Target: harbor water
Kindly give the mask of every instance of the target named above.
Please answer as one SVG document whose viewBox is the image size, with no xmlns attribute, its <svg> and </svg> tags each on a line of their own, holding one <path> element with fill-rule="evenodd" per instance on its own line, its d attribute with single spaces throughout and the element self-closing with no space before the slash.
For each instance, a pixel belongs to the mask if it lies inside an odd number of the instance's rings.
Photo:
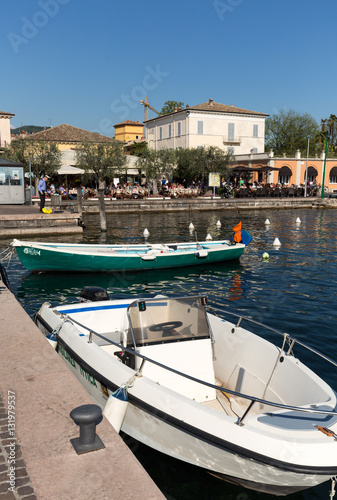
<svg viewBox="0 0 337 500">
<path fill-rule="evenodd" d="M 59 241 L 75 243 L 144 243 L 143 233 L 145 228 L 151 233 L 147 240 L 151 243 L 204 240 L 209 232 L 213 239 L 227 238 L 232 234 L 231 228 L 241 220 L 243 226 L 254 238 L 239 261 L 214 265 L 136 273 L 66 274 L 34 274 L 24 269 L 14 253 L 7 271 L 13 292 L 31 318 L 45 301 L 55 304 L 76 302 L 84 285 L 103 286 L 111 295 L 149 293 L 207 294 L 210 302 L 215 301 L 232 312 L 242 314 L 295 337 L 337 361 L 337 218 L 335 210 L 304 209 L 300 210 L 277 210 L 230 212 L 131 214 L 108 215 L 108 229 L 106 233 L 100 233 L 98 216 L 85 216 L 84 235 L 34 238 L 40 241 Z M 168 499 L 175 500 L 232 499 L 239 500 L 268 499 L 269 495 L 255 492 L 226 483 L 192 466 L 176 461 L 124 436 L 125 441 Z M 337 390 L 337 370 L 320 358 L 310 358 L 307 353 L 300 358 Z M 286 498 L 297 499 L 328 499 L 331 484 L 326 484 Z M 276 237 L 281 242 L 279 247 L 272 245 Z M 2 240 L 0 251 L 10 243 Z M 196 229 L 192 232 L 188 229 L 191 221 Z M 266 251 L 270 259 L 261 258 Z M 271 222 L 265 225 L 266 218 Z"/>
</svg>

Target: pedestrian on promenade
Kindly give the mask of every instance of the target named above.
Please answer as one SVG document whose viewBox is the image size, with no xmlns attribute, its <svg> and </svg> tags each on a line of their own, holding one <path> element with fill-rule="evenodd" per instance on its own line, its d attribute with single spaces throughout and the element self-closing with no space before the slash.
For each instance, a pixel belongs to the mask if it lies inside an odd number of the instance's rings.
<svg viewBox="0 0 337 500">
<path fill-rule="evenodd" d="M 38 186 L 38 190 L 40 198 L 40 212 L 43 212 L 43 209 L 45 205 L 45 197 L 47 190 L 47 181 L 49 178 L 49 176 L 48 175 L 44 175 L 40 180 Z"/>
</svg>

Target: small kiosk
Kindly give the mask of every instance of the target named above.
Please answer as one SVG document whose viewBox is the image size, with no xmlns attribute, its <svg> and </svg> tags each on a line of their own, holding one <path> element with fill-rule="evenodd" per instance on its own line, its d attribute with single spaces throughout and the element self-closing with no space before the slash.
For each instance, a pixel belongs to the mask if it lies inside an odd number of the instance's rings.
<svg viewBox="0 0 337 500">
<path fill-rule="evenodd" d="M 0 204 L 24 204 L 25 202 L 24 168 L 23 164 L 0 158 Z"/>
</svg>

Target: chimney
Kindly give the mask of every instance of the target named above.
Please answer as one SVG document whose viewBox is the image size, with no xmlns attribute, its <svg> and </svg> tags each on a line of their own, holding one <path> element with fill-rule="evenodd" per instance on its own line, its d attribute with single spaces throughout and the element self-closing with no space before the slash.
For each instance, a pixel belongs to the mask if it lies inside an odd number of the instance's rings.
<svg viewBox="0 0 337 500">
<path fill-rule="evenodd" d="M 186 108 L 189 108 L 189 105 L 187 103 Z"/>
<path fill-rule="evenodd" d="M 213 104 L 213 100 L 211 97 L 208 102 L 211 107 Z"/>
<path fill-rule="evenodd" d="M 176 106 L 174 109 L 174 112 L 177 112 L 178 110 Z"/>
</svg>

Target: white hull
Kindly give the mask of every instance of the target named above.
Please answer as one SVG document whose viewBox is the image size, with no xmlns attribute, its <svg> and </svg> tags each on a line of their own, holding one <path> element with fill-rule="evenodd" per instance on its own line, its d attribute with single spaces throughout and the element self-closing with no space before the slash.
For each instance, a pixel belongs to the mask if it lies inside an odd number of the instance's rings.
<svg viewBox="0 0 337 500">
<path fill-rule="evenodd" d="M 320 415 L 304 414 L 306 419 L 301 429 L 291 429 L 292 423 L 274 425 L 278 415 L 287 416 L 284 411 L 270 406 L 248 413 L 243 426 L 237 425 L 237 414 L 223 412 L 213 389 L 195 389 L 196 384 L 192 382 L 184 387 L 181 376 L 175 376 L 169 381 L 158 383 L 147 376 L 144 369 L 144 375 L 133 379 L 128 389 L 129 403 L 122 427 L 122 431 L 139 441 L 167 455 L 202 468 L 217 476 L 256 490 L 280 495 L 284 495 L 314 486 L 327 480 L 337 473 L 337 448 L 332 439 L 313 428 L 316 422 L 319 426 L 328 417 Z M 94 343 L 83 342 L 83 333 L 79 336 L 74 325 L 66 321 L 59 334 L 59 353 L 96 402 L 104 409 L 107 399 L 106 388 L 110 393 L 131 379 L 135 371 L 118 360 L 112 353 L 114 346 L 100 346 Z M 239 344 L 241 352 L 251 342 L 256 342 L 256 349 L 264 350 L 263 357 L 274 352 L 272 345 L 243 330 L 233 341 L 233 334 L 221 345 L 219 325 L 224 323 L 216 317 L 210 317 L 215 343 L 215 372 L 224 377 L 225 364 L 219 357 L 224 348 L 231 353 L 228 365 L 233 357 L 235 343 Z M 336 396 L 327 385 L 292 357 L 281 365 L 289 371 L 291 378 L 298 369 L 298 378 L 306 376 L 319 395 L 323 397 L 323 401 L 317 401 L 319 407 L 333 409 L 336 405 Z M 60 321 L 60 317 L 56 315 L 46 306 L 39 314 L 45 324 L 54 329 Z M 202 353 L 209 348 L 206 338 L 190 343 L 189 350 L 200 342 Z M 239 380 L 242 385 L 252 383 L 249 379 L 250 367 L 247 361 L 245 379 Z M 177 386 L 181 392 L 195 390 L 195 400 L 173 390 Z M 337 428 L 337 418 L 330 417 L 330 429 Z M 232 404 L 234 409 L 242 403 L 240 399 Z M 179 349 L 183 351 L 188 343 L 181 342 Z M 230 333 L 234 325 L 226 323 L 226 327 Z M 69 316 L 74 317 L 82 313 L 72 312 Z M 177 344 L 170 344 L 169 349 L 174 350 Z M 278 376 L 274 374 L 276 392 Z M 269 417 L 270 411 L 274 411 L 275 418 Z M 255 379 L 264 376 L 256 372 Z M 229 367 L 229 371 L 235 374 L 235 369 Z M 153 353 L 159 346 L 152 346 Z M 262 399 L 263 392 L 256 396 Z"/>
</svg>

